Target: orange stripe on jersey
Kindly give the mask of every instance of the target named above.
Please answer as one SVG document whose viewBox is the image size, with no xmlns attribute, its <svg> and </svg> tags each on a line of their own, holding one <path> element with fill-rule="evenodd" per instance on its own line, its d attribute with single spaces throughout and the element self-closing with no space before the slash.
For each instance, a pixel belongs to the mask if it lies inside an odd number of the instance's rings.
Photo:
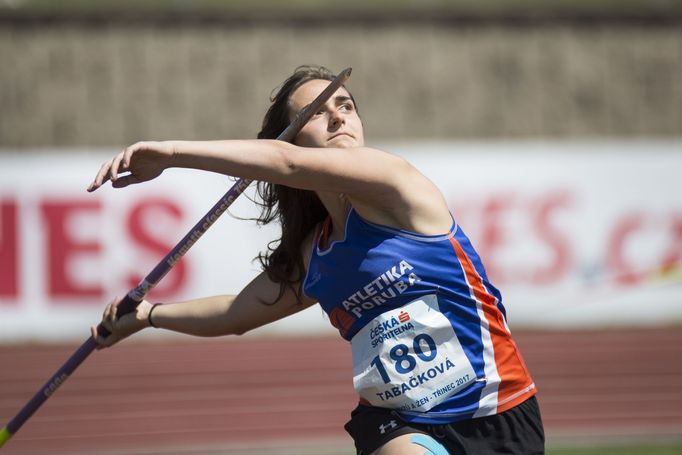
<svg viewBox="0 0 682 455">
<path fill-rule="evenodd" d="M 338 308 L 334 308 L 330 314 L 330 322 L 333 326 L 339 330 L 340 334 L 343 338 L 347 338 L 347 336 L 353 323 L 355 322 L 355 318 L 345 311 L 337 307 Z"/>
<path fill-rule="evenodd" d="M 331 216 L 327 216 L 322 223 L 318 241 L 319 249 L 324 250 L 329 246 L 328 241 L 331 233 L 332 225 L 332 221 Z"/>
<path fill-rule="evenodd" d="M 481 277 L 476 270 L 472 262 L 458 241 L 451 234 L 449 238 L 457 257 L 462 265 L 467 281 L 476 300 L 480 302 L 489 327 L 497 371 L 501 382 L 498 389 L 498 412 L 501 412 L 523 402 L 530 396 L 535 393 L 534 387 L 530 387 L 532 380 L 513 340 L 506 326 L 501 312 L 496 305 L 496 298 L 487 291 Z"/>
</svg>

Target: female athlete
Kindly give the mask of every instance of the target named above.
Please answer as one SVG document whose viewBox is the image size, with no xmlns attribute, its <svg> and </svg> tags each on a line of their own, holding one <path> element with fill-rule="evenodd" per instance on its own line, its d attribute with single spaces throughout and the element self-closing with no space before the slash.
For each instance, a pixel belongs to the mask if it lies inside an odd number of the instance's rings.
<svg viewBox="0 0 682 455">
<path fill-rule="evenodd" d="M 292 144 L 275 140 L 291 120 L 327 86 L 334 76 L 323 67 L 300 67 L 283 83 L 265 117 L 257 140 L 139 142 L 129 147 L 104 164 L 87 190 L 94 191 L 110 179 L 115 189 L 151 180 L 170 167 L 190 168 L 257 180 L 263 203 L 262 222 L 279 221 L 283 230 L 278 243 L 259 257 L 264 270 L 237 295 L 223 295 L 161 305 L 142 301 L 135 312 L 116 318 L 117 299 L 106 307 L 101 324 L 112 333 L 104 339 L 91 329 L 99 347 L 107 347 L 136 332 L 150 326 L 198 336 L 241 334 L 319 303 L 353 351 L 353 383 L 360 399 L 345 427 L 354 440 L 358 455 L 458 454 L 544 454 L 544 434 L 533 382 L 509 331 L 499 291 L 489 281 L 479 257 L 451 214 L 439 188 L 402 158 L 364 145 L 363 127 L 353 96 L 342 86 L 298 133 Z"/>
</svg>

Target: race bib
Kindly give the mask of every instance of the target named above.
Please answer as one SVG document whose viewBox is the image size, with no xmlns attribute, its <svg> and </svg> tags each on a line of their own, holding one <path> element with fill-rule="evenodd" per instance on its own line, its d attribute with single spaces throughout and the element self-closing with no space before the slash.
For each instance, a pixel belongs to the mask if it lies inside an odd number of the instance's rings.
<svg viewBox="0 0 682 455">
<path fill-rule="evenodd" d="M 436 295 L 429 295 L 397 309 L 379 315 L 352 338 L 354 386 L 358 394 L 373 405 L 400 410 L 426 412 L 449 397 L 476 381 L 476 375 L 448 319 L 440 312 Z"/>
</svg>

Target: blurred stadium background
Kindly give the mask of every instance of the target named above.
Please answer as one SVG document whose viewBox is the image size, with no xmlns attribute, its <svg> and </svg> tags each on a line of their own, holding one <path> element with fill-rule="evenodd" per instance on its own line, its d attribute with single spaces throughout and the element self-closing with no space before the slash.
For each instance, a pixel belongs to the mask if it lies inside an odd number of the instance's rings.
<svg viewBox="0 0 682 455">
<path fill-rule="evenodd" d="M 461 224 L 473 238 L 494 280 L 503 289 L 513 331 L 539 388 L 550 454 L 682 454 L 682 129 L 682 1 L 608 0 L 251 1 L 0 1 L 0 425 L 5 425 L 84 339 L 109 298 L 131 288 L 224 192 L 230 179 L 171 170 L 146 187 L 88 195 L 83 191 L 103 160 L 123 146 L 141 139 L 206 139 L 255 137 L 271 91 L 299 64 L 322 64 L 332 69 L 355 68 L 349 86 L 357 99 L 370 143 L 405 155 L 443 188 Z M 199 340 L 148 332 L 91 357 L 3 449 L 3 454 L 352 454 L 352 445 L 341 428 L 354 404 L 348 348 L 337 338 L 317 309 L 234 340 Z M 275 232 L 226 216 L 198 243 L 154 293 L 159 301 L 237 291 L 257 270 L 251 260 Z M 241 216 L 253 215 L 252 203 L 242 197 L 233 211 Z"/>
</svg>

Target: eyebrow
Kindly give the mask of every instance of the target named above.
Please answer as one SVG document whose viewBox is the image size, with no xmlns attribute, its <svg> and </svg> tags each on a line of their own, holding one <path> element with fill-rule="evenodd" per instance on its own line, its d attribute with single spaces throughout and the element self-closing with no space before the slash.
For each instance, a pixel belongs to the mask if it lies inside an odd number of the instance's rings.
<svg viewBox="0 0 682 455">
<path fill-rule="evenodd" d="M 340 95 L 334 98 L 335 103 L 337 104 L 341 104 L 348 101 L 353 101 L 351 97 L 350 96 Z"/>
</svg>

